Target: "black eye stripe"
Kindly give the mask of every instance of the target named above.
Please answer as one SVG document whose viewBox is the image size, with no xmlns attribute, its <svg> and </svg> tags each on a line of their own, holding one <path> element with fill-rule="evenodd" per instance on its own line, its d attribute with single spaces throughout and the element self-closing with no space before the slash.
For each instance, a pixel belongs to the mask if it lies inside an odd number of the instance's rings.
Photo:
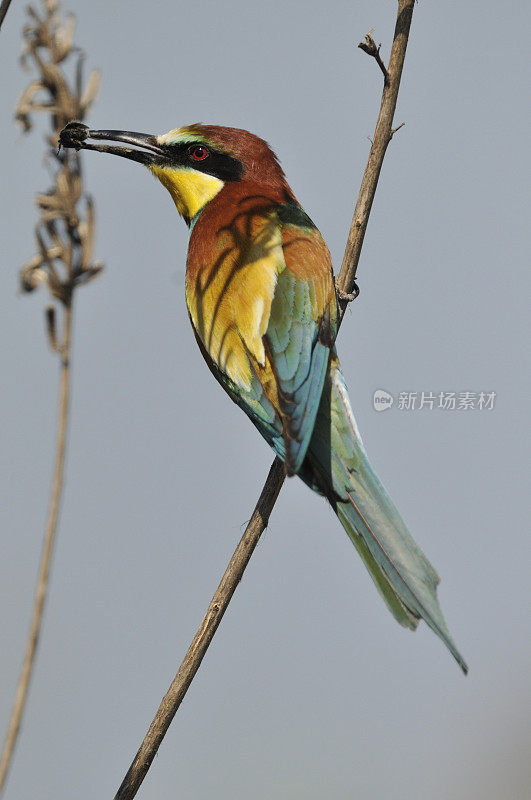
<svg viewBox="0 0 531 800">
<path fill-rule="evenodd" d="M 225 182 L 240 180 L 243 174 L 243 165 L 240 161 L 229 155 L 213 148 L 200 141 L 194 142 L 188 142 L 164 145 L 170 166 L 188 166 L 194 169 L 216 177 Z M 206 150 L 208 156 L 199 159 L 192 154 L 200 148 Z"/>
</svg>

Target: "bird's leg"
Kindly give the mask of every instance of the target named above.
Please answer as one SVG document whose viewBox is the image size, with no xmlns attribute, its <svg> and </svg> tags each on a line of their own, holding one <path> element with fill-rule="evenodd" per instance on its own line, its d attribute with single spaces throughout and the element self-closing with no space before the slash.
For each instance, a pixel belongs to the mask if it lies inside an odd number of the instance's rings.
<svg viewBox="0 0 531 800">
<path fill-rule="evenodd" d="M 334 279 L 336 292 L 339 300 L 346 302 L 350 302 L 354 300 L 359 296 L 360 290 L 356 282 L 354 280 L 353 287 L 353 291 L 349 293 L 342 290 L 338 285 L 337 278 Z"/>
</svg>

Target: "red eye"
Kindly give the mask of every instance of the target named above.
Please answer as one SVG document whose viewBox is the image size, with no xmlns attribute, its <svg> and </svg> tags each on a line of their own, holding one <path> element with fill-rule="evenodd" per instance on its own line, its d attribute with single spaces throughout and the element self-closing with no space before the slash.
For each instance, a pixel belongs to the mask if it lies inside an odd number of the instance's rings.
<svg viewBox="0 0 531 800">
<path fill-rule="evenodd" d="M 208 157 L 209 153 L 206 147 L 199 145 L 192 147 L 190 151 L 191 157 L 196 161 L 200 161 L 204 160 Z"/>
</svg>

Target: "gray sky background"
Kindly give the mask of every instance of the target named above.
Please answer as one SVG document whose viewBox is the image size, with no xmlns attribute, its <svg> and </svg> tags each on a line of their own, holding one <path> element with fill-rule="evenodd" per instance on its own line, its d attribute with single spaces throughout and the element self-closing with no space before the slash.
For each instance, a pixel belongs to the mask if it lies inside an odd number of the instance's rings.
<svg viewBox="0 0 531 800">
<path fill-rule="evenodd" d="M 526 437 L 529 397 L 526 334 L 529 294 L 526 176 L 529 122 L 525 117 L 528 3 L 473 2 L 422 2 L 416 6 L 396 120 L 407 122 L 388 150 L 359 269 L 360 297 L 345 320 L 338 345 L 362 436 L 379 474 L 442 579 L 439 595 L 450 628 L 471 669 L 466 680 L 440 642 L 423 625 L 415 635 L 398 627 L 385 607 L 331 509 L 295 479 L 288 482 L 221 628 L 138 796 L 144 799 L 179 798 L 234 800 L 379 800 L 523 800 L 529 792 L 529 490 Z M 185 310 L 183 285 L 187 232 L 166 192 L 138 164 L 86 153 L 84 172 L 98 212 L 97 254 L 107 264 L 104 276 L 77 294 L 73 367 L 73 399 L 65 497 L 46 618 L 29 705 L 6 796 L 8 800 L 112 798 L 191 639 L 257 498 L 272 458 L 266 444 L 213 380 L 196 347 Z M 322 231 L 339 266 L 380 100 L 381 74 L 356 45 L 372 27 L 387 59 L 394 25 L 395 2 L 159 2 L 71 2 L 78 19 L 77 40 L 104 78 L 90 124 L 158 133 L 196 120 L 245 127 L 265 137 L 278 153 L 297 197 Z M 2 181 L 1 376 L 0 720 L 3 733 L 25 643 L 50 481 L 58 367 L 43 334 L 44 293 L 17 297 L 17 270 L 33 253 L 34 193 L 48 187 L 40 132 L 22 138 L 12 121 L 12 108 L 29 78 L 17 66 L 25 3 L 14 0 L 0 36 Z M 496 391 L 494 411 L 373 411 L 372 392 L 379 387 L 391 391 Z"/>
</svg>

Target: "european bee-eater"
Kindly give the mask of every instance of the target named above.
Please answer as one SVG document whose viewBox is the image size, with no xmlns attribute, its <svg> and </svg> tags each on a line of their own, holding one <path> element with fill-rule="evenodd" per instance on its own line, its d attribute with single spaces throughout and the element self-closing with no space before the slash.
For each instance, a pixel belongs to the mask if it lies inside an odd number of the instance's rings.
<svg viewBox="0 0 531 800">
<path fill-rule="evenodd" d="M 112 130 L 92 131 L 79 123 L 71 123 L 60 136 L 62 145 L 108 152 L 145 164 L 167 189 L 190 230 L 186 276 L 186 303 L 198 345 L 212 373 L 233 400 L 244 411 L 284 463 L 287 476 L 296 474 L 313 490 L 326 497 L 361 556 L 385 602 L 399 623 L 414 630 L 421 617 L 444 642 L 465 673 L 467 668 L 448 631 L 435 594 L 439 576 L 415 542 L 386 491 L 370 465 L 351 408 L 334 344 L 337 328 L 338 308 L 330 254 L 321 234 L 295 198 L 277 158 L 264 140 L 244 130 L 195 123 L 158 136 Z M 86 139 L 112 141 L 133 147 L 90 143 Z"/>
</svg>

